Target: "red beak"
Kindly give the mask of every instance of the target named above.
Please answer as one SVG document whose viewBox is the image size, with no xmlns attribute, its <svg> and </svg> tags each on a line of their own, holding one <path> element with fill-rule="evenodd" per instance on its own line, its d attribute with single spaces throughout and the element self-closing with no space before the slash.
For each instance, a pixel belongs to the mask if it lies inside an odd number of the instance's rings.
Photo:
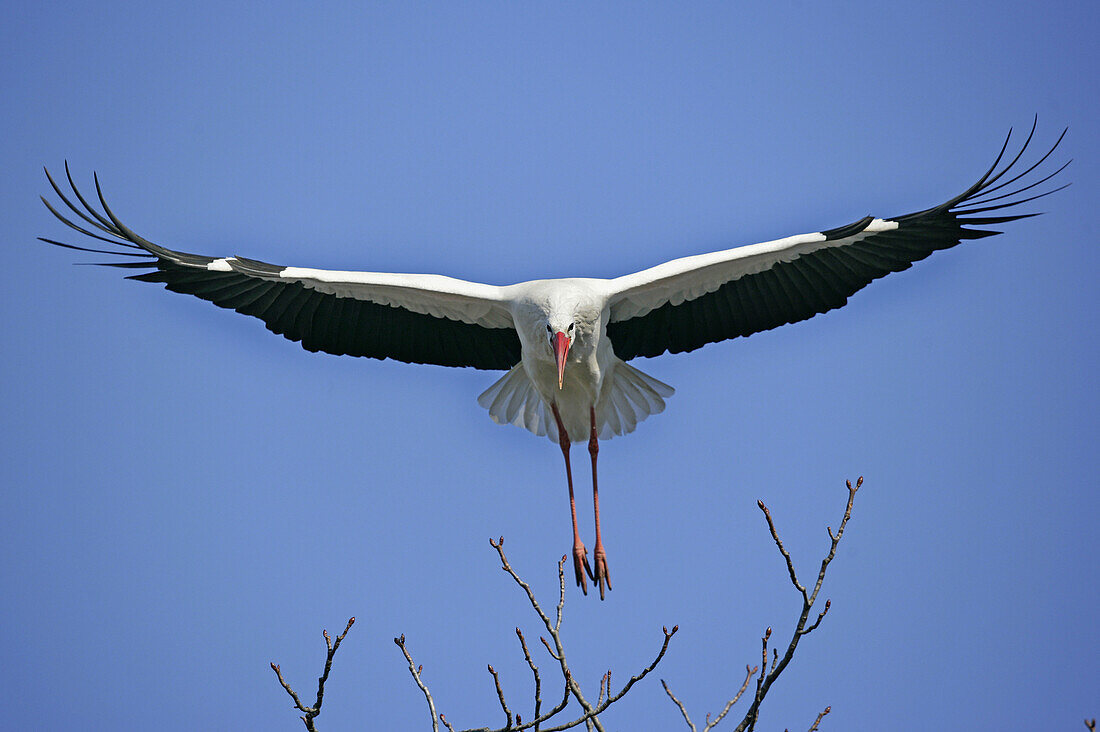
<svg viewBox="0 0 1100 732">
<path fill-rule="evenodd" d="M 570 344 L 568 336 L 562 332 L 558 332 L 555 336 L 554 347 L 558 371 L 559 390 L 562 389 L 566 359 Z"/>
</svg>

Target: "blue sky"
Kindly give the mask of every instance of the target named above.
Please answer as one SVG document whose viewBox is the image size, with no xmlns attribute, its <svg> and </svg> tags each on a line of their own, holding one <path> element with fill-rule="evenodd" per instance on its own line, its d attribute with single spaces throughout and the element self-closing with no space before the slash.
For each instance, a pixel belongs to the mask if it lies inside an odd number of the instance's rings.
<svg viewBox="0 0 1100 732">
<path fill-rule="evenodd" d="M 312 687 L 323 659 L 320 631 L 359 617 L 335 663 L 320 728 L 427 729 L 425 705 L 391 639 L 404 633 L 442 712 L 461 727 L 502 722 L 485 663 L 496 666 L 515 708 L 526 702 L 530 681 L 512 629 L 538 633 L 533 613 L 500 571 L 486 538 L 504 534 L 511 561 L 548 603 L 556 594 L 556 560 L 571 546 L 564 476 L 557 447 L 518 429 L 494 425 L 474 401 L 495 374 L 312 354 L 267 332 L 260 322 L 75 262 L 99 259 L 35 242 L 66 234 L 36 199 L 49 190 L 40 168 L 68 162 L 82 185 L 97 171 L 116 214 L 149 239 L 181 249 L 303 266 L 439 273 L 498 284 L 550 276 L 614 276 L 681 256 L 923 209 L 962 191 L 990 165 L 1009 127 L 1026 128 L 1038 113 L 1037 150 L 1070 126 L 1058 161 L 1073 157 L 1070 188 L 1034 205 L 1049 215 L 1010 224 L 1005 234 L 937 254 L 858 293 L 844 309 L 760 335 L 635 364 L 678 389 L 665 412 L 601 449 L 601 512 L 614 588 L 605 603 L 568 589 L 564 640 L 576 674 L 593 695 L 606 668 L 621 682 L 651 659 L 666 624 L 681 626 L 661 667 L 604 717 L 610 729 L 682 729 L 656 678 L 667 679 L 696 719 L 720 709 L 758 653 L 764 627 L 787 636 L 801 607 L 754 503 L 766 501 L 802 573 L 811 575 L 844 508 L 844 478 L 867 477 L 824 591 L 834 605 L 765 702 L 762 729 L 807 728 L 825 704 L 833 708 L 822 729 L 1074 729 L 1099 712 L 1097 373 L 1097 249 L 1092 216 L 1100 198 L 1094 3 L 768 4 L 372 4 L 109 3 L 81 8 L 22 3 L 3 25 L 0 205 L 6 258 L 0 471 L 5 509 L 0 527 L 0 684 L 14 701 L 4 718 L 16 728 L 295 729 L 300 724 L 266 664 L 275 659 L 301 691 Z M 578 491 L 582 529 L 591 546 L 590 495 L 582 468 Z"/>
</svg>

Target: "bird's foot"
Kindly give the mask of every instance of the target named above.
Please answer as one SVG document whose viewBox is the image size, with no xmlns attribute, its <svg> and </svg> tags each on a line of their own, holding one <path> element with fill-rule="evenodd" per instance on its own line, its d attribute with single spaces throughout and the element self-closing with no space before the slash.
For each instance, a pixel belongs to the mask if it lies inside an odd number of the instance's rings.
<svg viewBox="0 0 1100 732">
<path fill-rule="evenodd" d="M 595 570 L 590 574 L 594 584 L 599 587 L 601 600 L 605 598 L 605 583 L 607 591 L 612 589 L 609 577 L 609 572 L 605 552 L 601 542 L 597 541 L 594 551 Z"/>
<path fill-rule="evenodd" d="M 592 571 L 588 562 L 586 549 L 583 543 L 577 538 L 574 543 L 572 554 L 577 585 L 581 588 L 583 593 L 587 596 L 587 587 L 586 574 L 592 578 Z"/>
</svg>

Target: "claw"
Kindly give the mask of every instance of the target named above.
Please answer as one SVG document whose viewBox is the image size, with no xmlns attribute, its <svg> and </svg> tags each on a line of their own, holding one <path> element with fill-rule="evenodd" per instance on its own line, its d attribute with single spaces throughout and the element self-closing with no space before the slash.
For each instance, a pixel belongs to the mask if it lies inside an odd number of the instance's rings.
<svg viewBox="0 0 1100 732">
<path fill-rule="evenodd" d="M 599 587 L 601 600 L 605 600 L 605 583 L 607 591 L 612 589 L 609 577 L 609 572 L 606 558 L 606 554 L 601 543 L 597 543 L 594 553 L 595 565 L 594 573 L 590 573 L 594 584 Z"/>
<path fill-rule="evenodd" d="M 585 576 L 586 572 L 589 577 L 593 576 L 587 557 L 586 549 L 583 544 L 579 540 L 574 544 L 573 551 L 573 555 L 575 575 L 577 585 L 581 588 L 583 593 L 587 596 L 587 584 Z"/>
</svg>

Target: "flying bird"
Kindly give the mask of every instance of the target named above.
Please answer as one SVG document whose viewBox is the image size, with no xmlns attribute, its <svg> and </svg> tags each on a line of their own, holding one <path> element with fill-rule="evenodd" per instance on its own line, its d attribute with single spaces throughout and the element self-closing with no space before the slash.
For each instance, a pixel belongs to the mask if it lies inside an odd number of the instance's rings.
<svg viewBox="0 0 1100 732">
<path fill-rule="evenodd" d="M 127 278 L 163 284 L 171 291 L 190 294 L 263 321 L 268 328 L 310 351 L 506 372 L 477 399 L 495 422 L 514 424 L 556 442 L 564 456 L 573 533 L 572 555 L 576 582 L 587 595 L 586 577 L 599 587 L 601 600 L 611 587 L 606 552 L 601 539 L 597 471 L 598 441 L 632 432 L 640 421 L 663 410 L 674 389 L 627 363 L 633 359 L 695 350 L 706 344 L 771 329 L 843 306 L 853 293 L 886 274 L 906 269 L 935 251 L 1001 232 L 982 228 L 1036 215 L 1032 212 L 991 214 L 1053 193 L 1066 186 L 1027 195 L 1062 171 L 1069 162 L 1048 174 L 1034 173 L 1060 145 L 1066 131 L 1036 163 L 1014 173 L 1035 132 L 1035 123 L 1017 154 L 1002 167 L 1012 130 L 992 166 L 974 185 L 938 206 L 907 215 L 882 218 L 868 216 L 846 226 L 674 260 L 613 279 L 577 278 L 537 280 L 500 287 L 437 275 L 339 271 L 275 265 L 239 256 L 208 257 L 162 247 L 133 232 L 108 208 L 97 177 L 93 178 L 102 213 L 77 190 L 66 162 L 65 171 L 75 204 L 46 170 L 53 191 L 76 218 L 67 218 L 43 196 L 42 201 L 57 218 L 81 234 L 114 245 L 112 249 L 91 248 L 43 238 L 46 243 L 74 249 L 136 258 L 96 264 L 144 270 Z M 578 530 L 570 458 L 571 443 L 587 441 L 591 463 L 595 535 L 591 565 Z"/>
</svg>

